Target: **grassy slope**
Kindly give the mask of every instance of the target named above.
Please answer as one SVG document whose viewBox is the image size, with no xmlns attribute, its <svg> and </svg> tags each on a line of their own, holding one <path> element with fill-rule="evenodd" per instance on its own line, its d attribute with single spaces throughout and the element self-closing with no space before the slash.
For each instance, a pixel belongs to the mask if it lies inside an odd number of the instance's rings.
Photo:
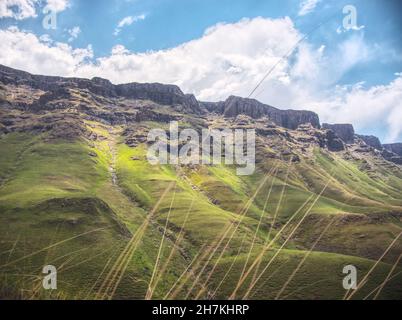
<svg viewBox="0 0 402 320">
<path fill-rule="evenodd" d="M 345 292 L 342 286 L 342 280 L 345 276 L 342 272 L 344 266 L 352 264 L 358 268 L 358 278 L 362 279 L 372 265 L 372 261 L 356 257 L 318 252 L 312 252 L 301 266 L 280 296 L 281 299 L 343 299 Z M 275 299 L 280 291 L 307 253 L 300 250 L 283 250 L 275 259 L 271 260 L 275 252 L 266 253 L 261 264 L 260 273 L 270 263 L 269 266 L 262 275 L 259 282 L 251 291 L 249 298 L 254 299 Z M 217 289 L 215 298 L 225 298 L 232 294 L 234 286 L 238 281 L 246 259 L 246 255 L 242 255 L 236 258 L 229 258 L 222 261 L 216 271 L 216 276 L 211 284 L 212 292 Z M 357 294 L 355 298 L 362 299 L 380 285 L 390 270 L 390 266 L 386 264 L 380 264 L 370 276 L 368 281 Z M 400 285 L 402 274 L 389 281 L 381 297 L 388 299 L 400 299 L 402 292 Z M 250 284 L 250 277 L 239 290 L 236 298 L 243 298 Z M 220 285 L 221 280 L 225 277 L 230 267 L 231 271 L 224 282 Z"/>
<path fill-rule="evenodd" d="M 241 218 L 240 212 L 253 195 L 268 170 L 259 169 L 254 176 L 239 178 L 233 168 L 221 166 L 197 168 L 193 170 L 168 166 L 150 166 L 146 160 L 144 146 L 130 148 L 121 142 L 115 134 L 111 135 L 106 127 L 96 123 L 88 123 L 90 129 L 105 138 L 92 146 L 85 142 L 67 142 L 45 143 L 39 138 L 16 134 L 3 136 L 0 142 L 0 176 L 3 182 L 0 192 L 0 234 L 1 296 L 44 297 L 45 293 L 40 288 L 40 271 L 44 264 L 62 265 L 58 298 L 73 298 L 92 297 L 100 282 L 96 282 L 105 266 L 108 271 L 110 266 L 171 182 L 176 182 L 175 192 L 168 194 L 161 204 L 129 266 L 115 297 L 128 298 L 143 298 L 153 269 L 164 225 L 168 216 L 168 235 L 162 253 L 162 266 L 184 222 L 184 238 L 156 289 L 154 297 L 162 297 L 202 245 L 218 239 L 225 227 Z M 278 172 L 270 175 L 248 210 L 242 223 L 230 242 L 225 253 L 226 258 L 218 263 L 218 269 L 210 281 L 212 289 L 222 278 L 222 273 L 232 261 L 240 248 L 241 255 L 218 295 L 224 298 L 236 282 L 236 268 L 241 268 L 261 216 L 262 224 L 256 239 L 255 250 L 259 250 L 267 237 L 274 215 L 278 212 L 275 223 L 284 224 L 309 196 L 320 192 L 332 173 L 333 177 L 327 190 L 312 209 L 311 213 L 325 216 L 343 213 L 365 213 L 388 212 L 402 205 L 398 188 L 402 180 L 399 176 L 375 181 L 356 167 L 339 159 L 330 159 L 327 155 L 317 152 L 315 163 L 302 162 L 287 169 L 287 163 L 280 162 Z M 285 294 L 297 291 L 288 297 L 316 298 L 339 297 L 342 290 L 337 287 L 334 291 L 322 290 L 333 282 L 339 285 L 339 271 L 345 261 L 352 261 L 365 270 L 372 262 L 359 258 L 318 252 L 313 254 Z M 360 226 L 368 238 L 349 253 L 364 256 L 362 249 L 376 241 L 379 251 L 384 250 L 401 227 L 394 221 L 376 225 L 364 224 Z M 256 292 L 256 298 L 272 298 L 271 286 L 278 287 L 292 270 L 301 252 L 288 249 L 279 255 L 278 261 L 293 261 L 282 268 L 277 278 L 265 290 L 264 286 Z M 340 225 L 323 244 L 325 249 L 338 248 L 350 235 L 349 227 Z M 312 245 L 307 236 L 305 240 L 301 235 L 316 235 L 313 230 L 320 230 L 320 219 L 316 229 L 310 230 L 308 225 L 303 225 L 299 237 L 289 242 L 287 247 L 307 249 Z M 113 165 L 116 169 L 119 185 L 113 185 L 109 171 Z M 51 244 L 82 234 L 85 234 L 47 249 Z M 322 286 L 307 284 L 321 280 L 329 282 Z M 272 184 L 272 193 L 264 210 L 267 195 Z M 266 166 L 271 168 L 276 165 L 267 159 Z M 381 278 L 389 266 L 382 265 Z M 284 238 L 280 237 L 274 247 L 278 247 Z M 282 189 L 284 193 L 282 202 L 278 205 Z M 230 236 L 230 231 L 223 242 L 221 249 Z M 390 294 L 392 285 L 383 294 Z M 97 157 L 90 156 L 89 152 L 95 152 Z M 305 287 L 302 294 L 296 290 Z"/>
<path fill-rule="evenodd" d="M 93 297 L 96 287 L 91 292 L 87 292 L 96 281 L 109 259 L 117 256 L 144 219 L 146 214 L 141 208 L 133 206 L 123 194 L 111 186 L 108 168 L 110 156 L 102 146 L 97 146 L 92 150 L 82 142 L 69 143 L 65 142 L 44 143 L 38 138 L 10 136 L 1 139 L 2 151 L 6 154 L 7 164 L 1 167 L 6 173 L 11 175 L 1 189 L 0 193 L 1 223 L 1 279 L 2 296 L 11 296 L 36 297 L 45 294 L 41 288 L 40 274 L 42 266 L 49 264 L 61 265 L 59 291 L 60 297 Z M 150 225 L 148 237 L 144 238 L 143 244 L 135 254 L 122 282 L 129 280 L 133 285 L 128 293 L 122 284 L 122 293 L 124 297 L 141 298 L 145 296 L 146 286 L 143 282 L 135 283 L 139 278 L 145 280 L 149 278 L 155 260 L 157 244 L 162 234 L 154 227 Z M 22 155 L 15 146 L 18 140 L 30 147 L 22 147 Z M 89 151 L 96 151 L 98 157 L 89 157 Z M 184 263 L 183 258 L 177 257 L 180 264 Z"/>
</svg>

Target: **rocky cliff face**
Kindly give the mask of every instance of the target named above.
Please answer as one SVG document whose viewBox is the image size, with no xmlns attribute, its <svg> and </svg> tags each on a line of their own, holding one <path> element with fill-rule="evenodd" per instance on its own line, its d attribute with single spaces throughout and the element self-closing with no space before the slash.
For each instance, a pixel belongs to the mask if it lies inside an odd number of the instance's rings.
<svg viewBox="0 0 402 320">
<path fill-rule="evenodd" d="M 193 95 L 188 94 L 184 94 L 178 86 L 155 83 L 134 83 L 114 85 L 108 80 L 96 77 L 92 79 L 68 78 L 34 75 L 0 65 L 0 82 L 19 86 L 24 85 L 29 87 L 47 92 L 46 101 L 40 101 L 41 103 L 48 102 L 50 98 L 54 98 L 58 93 L 68 94 L 66 89 L 71 88 L 83 90 L 87 90 L 91 93 L 105 97 L 114 98 L 122 97 L 123 98 L 141 100 L 149 100 L 162 105 L 178 105 L 182 107 L 180 111 L 201 114 L 207 111 L 222 114 L 226 117 L 235 117 L 241 114 L 249 116 L 256 119 L 266 116 L 274 123 L 280 126 L 290 129 L 296 129 L 300 124 L 311 123 L 314 127 L 319 128 L 320 124 L 318 115 L 311 111 L 291 110 L 281 110 L 265 104 L 253 99 L 249 99 L 231 96 L 224 102 L 209 103 L 205 102 L 200 103 Z"/>
<path fill-rule="evenodd" d="M 326 137 L 326 143 L 329 150 L 334 152 L 343 151 L 345 148 L 343 141 L 337 136 L 335 132 L 331 130 L 327 130 Z"/>
<path fill-rule="evenodd" d="M 402 157 L 402 143 L 396 143 L 392 144 L 384 144 L 383 147 L 390 152 L 397 154 L 397 155 Z"/>
<path fill-rule="evenodd" d="M 222 121 L 224 127 L 233 122 L 237 125 L 252 126 L 259 134 L 270 137 L 280 135 L 291 141 L 293 133 L 297 140 L 306 145 L 302 148 L 308 148 L 310 143 L 316 144 L 333 152 L 339 152 L 351 150 L 362 153 L 372 152 L 376 149 L 382 151 L 382 156 L 387 160 L 398 164 L 402 163 L 402 144 L 381 145 L 379 139 L 373 136 L 356 135 L 353 126 L 349 124 L 324 124 L 321 129 L 318 115 L 311 111 L 295 110 L 281 110 L 253 99 L 231 96 L 222 102 L 199 102 L 194 95 L 183 93 L 180 88 L 174 85 L 167 85 L 156 83 L 134 83 L 115 85 L 108 80 L 96 77 L 92 79 L 69 78 L 34 75 L 0 65 L 0 133 L 19 131 L 51 132 L 50 136 L 71 138 L 87 134 L 82 119 L 98 121 L 113 125 L 125 125 L 148 121 L 163 122 L 189 120 L 205 124 L 205 121 Z M 305 132 L 306 136 L 300 136 L 287 130 Z"/>
<path fill-rule="evenodd" d="M 325 129 L 334 131 L 336 135 L 346 143 L 354 143 L 355 133 L 353 126 L 350 124 L 329 124 L 325 123 L 321 126 Z"/>
<path fill-rule="evenodd" d="M 378 150 L 382 150 L 383 148 L 383 147 L 378 137 L 370 135 L 357 135 L 357 137 L 364 141 L 366 144 Z"/>
<path fill-rule="evenodd" d="M 182 105 L 188 112 L 197 113 L 201 113 L 200 105 L 193 95 L 185 95 L 178 86 L 155 83 L 134 83 L 114 85 L 108 80 L 96 77 L 91 80 L 78 78 L 66 78 L 49 76 L 33 75 L 26 72 L 20 71 L 0 65 L 0 82 L 9 85 L 16 85 L 20 86 L 24 85 L 29 87 L 47 92 L 53 96 L 58 93 L 62 92 L 66 93 L 66 89 L 76 89 L 87 90 L 91 93 L 105 97 L 114 98 L 120 97 L 130 99 L 149 100 L 162 105 Z"/>
<path fill-rule="evenodd" d="M 235 117 L 242 114 L 250 117 L 256 119 L 267 117 L 274 123 L 285 128 L 294 130 L 300 125 L 308 123 L 317 128 L 321 127 L 318 115 L 311 111 L 297 110 L 281 110 L 262 103 L 254 99 L 243 98 L 234 96 L 230 96 L 226 101 L 215 103 L 201 103 L 208 111 L 222 114 L 226 117 Z"/>
</svg>

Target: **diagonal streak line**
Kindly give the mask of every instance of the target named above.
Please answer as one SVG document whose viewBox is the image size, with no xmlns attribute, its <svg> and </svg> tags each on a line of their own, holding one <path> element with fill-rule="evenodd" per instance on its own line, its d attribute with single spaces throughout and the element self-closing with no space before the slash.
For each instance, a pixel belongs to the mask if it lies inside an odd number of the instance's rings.
<svg viewBox="0 0 402 320">
<path fill-rule="evenodd" d="M 222 285 L 230 273 L 236 262 L 238 258 L 243 247 L 244 242 L 246 238 L 246 233 L 243 238 L 242 242 L 238 250 L 237 254 L 233 260 L 231 264 L 231 265 L 226 273 L 222 279 L 219 284 L 216 288 L 212 295 L 212 297 L 216 297 L 215 296 Z"/>
<path fill-rule="evenodd" d="M 278 214 L 282 204 L 284 193 L 288 183 L 289 172 L 290 168 L 290 163 L 289 161 L 285 180 L 285 184 L 283 186 L 277 206 L 275 212 L 272 223 L 271 224 L 269 229 L 268 234 L 265 240 L 264 247 L 268 244 L 272 231 L 276 222 Z M 260 267 L 262 260 L 260 260 L 255 269 L 255 271 L 252 278 L 252 282 L 256 280 L 255 279 L 260 269 Z M 236 290 L 232 293 L 232 298 L 234 299 L 235 298 Z M 239 287 L 236 288 L 239 289 Z"/>
<path fill-rule="evenodd" d="M 324 229 L 318 238 L 308 252 L 305 254 L 303 258 L 292 273 L 280 290 L 274 300 L 278 300 L 282 294 L 289 284 L 293 279 L 296 274 L 300 269 L 311 253 L 315 248 L 324 235 L 326 233 L 333 223 L 337 217 L 333 217 Z"/>
<path fill-rule="evenodd" d="M 401 231 L 395 239 L 394 239 L 381 256 L 375 263 L 365 276 L 361 281 L 357 288 L 352 292 L 351 292 L 349 296 L 347 296 L 348 292 L 347 292 L 345 297 L 344 298 L 344 299 L 349 300 L 354 296 L 359 289 L 361 289 L 367 281 L 369 276 L 373 272 L 376 267 L 389 251 L 397 241 L 402 234 L 402 232 Z"/>
<path fill-rule="evenodd" d="M 0 266 L 0 268 L 6 267 L 12 264 L 14 264 L 23 260 L 29 258 L 47 250 L 62 244 L 86 235 L 97 232 L 103 230 L 113 228 L 111 227 L 102 227 L 104 228 L 99 228 L 85 232 L 75 236 L 62 240 L 46 247 L 17 259 Z"/>
<path fill-rule="evenodd" d="M 236 294 L 239 287 L 240 280 L 241 280 L 246 270 L 254 245 L 257 235 L 258 231 L 259 231 L 262 220 L 262 219 L 265 215 L 265 212 L 268 201 L 272 192 L 275 179 L 275 175 L 272 180 L 271 185 L 264 204 L 263 213 L 260 217 L 260 219 L 251 245 L 248 253 L 247 258 L 244 264 L 243 269 L 235 289 L 232 295 L 234 299 Z M 277 167 L 270 172 L 272 173 L 276 172 L 277 174 Z M 282 191 L 282 196 L 284 191 L 284 190 L 286 183 L 286 181 Z M 288 174 L 289 170 L 289 166 L 288 169 L 286 180 L 287 181 Z"/>
<path fill-rule="evenodd" d="M 244 210 L 243 211 L 240 218 L 230 236 L 220 254 L 204 282 L 203 287 L 206 286 L 206 285 L 211 277 L 227 249 L 236 232 L 243 221 L 244 218 L 255 198 L 265 184 L 269 177 L 269 173 L 267 173 L 264 178 L 263 180 L 255 192 L 252 198 L 249 199 L 248 204 Z M 211 255 L 204 267 L 206 267 L 211 259 L 212 259 L 213 255 Z M 197 294 L 196 298 L 199 298 L 201 291 Z M 222 237 L 222 240 L 224 240 L 224 237 Z M 216 249 L 218 249 L 219 245 L 218 245 Z M 230 231 L 230 228 L 227 230 Z M 198 275 L 201 275 L 201 271 L 200 274 Z"/>
<path fill-rule="evenodd" d="M 239 287 L 241 286 L 249 275 L 252 270 L 260 263 L 260 261 L 264 255 L 271 247 L 276 240 L 283 231 L 291 222 L 302 210 L 314 196 L 315 195 L 311 195 L 305 202 L 292 216 L 281 229 L 276 235 L 269 243 L 265 245 L 260 253 L 256 258 L 252 264 L 242 278 L 239 283 Z M 232 299 L 232 294 L 231 297 Z"/>
<path fill-rule="evenodd" d="M 386 278 L 381 285 L 378 291 L 374 297 L 373 300 L 376 300 L 379 296 L 381 292 L 385 286 L 385 284 L 389 281 L 391 276 L 399 263 L 402 257 L 402 255 L 401 253 L 388 274 Z"/>
<path fill-rule="evenodd" d="M 378 286 L 367 295 L 363 300 L 366 300 L 380 288 L 382 284 L 381 284 Z M 401 274 L 402 274 L 402 271 L 399 271 L 399 272 L 392 276 L 386 281 L 384 281 L 384 285 L 395 278 Z"/>
<path fill-rule="evenodd" d="M 182 240 L 183 240 L 185 227 L 191 211 L 192 210 L 195 199 L 195 197 L 193 197 L 192 201 L 188 210 L 180 231 L 169 255 L 166 261 L 162 267 L 160 273 L 154 283 L 152 291 L 154 291 L 157 285 L 163 276 L 169 264 Z"/>
<path fill-rule="evenodd" d="M 268 263 L 260 274 L 256 279 L 254 282 L 252 282 L 245 295 L 243 299 L 247 298 L 251 291 L 262 276 L 276 257 L 280 252 L 282 248 L 286 245 L 287 242 L 293 234 L 298 228 L 301 224 L 307 215 L 308 215 L 328 186 L 331 179 L 330 178 L 322 190 L 317 196 L 304 215 L 293 230 L 281 247 L 274 256 Z M 260 260 L 265 252 L 263 249 L 262 255 L 260 255 Z M 250 270 L 250 272 L 253 267 L 252 265 L 249 270 Z M 246 274 L 243 281 L 247 278 Z M 272 244 L 275 239 L 275 238 L 271 242 Z M 284 228 L 280 229 L 284 231 Z M 314 196 L 312 194 L 311 198 Z M 289 223 L 287 223 L 284 227 L 288 224 Z M 288 222 L 291 221 L 290 219 Z M 295 216 L 294 214 L 293 217 Z"/>
<path fill-rule="evenodd" d="M 170 205 L 166 220 L 165 222 L 164 231 L 161 239 L 159 248 L 153 271 L 146 295 L 145 300 L 149 300 L 152 298 L 153 292 L 153 284 L 156 273 L 159 266 L 160 257 L 161 255 L 164 242 L 166 236 L 166 232 L 167 230 L 172 209 L 175 198 L 176 192 L 176 188 L 175 188 L 172 199 Z"/>
<path fill-rule="evenodd" d="M 287 58 L 296 50 L 300 43 L 307 39 L 309 35 L 311 35 L 314 31 L 318 30 L 321 26 L 327 23 L 337 16 L 335 15 L 320 23 L 309 31 L 308 33 L 298 40 L 294 46 L 272 66 L 254 88 L 249 95 L 248 98 L 250 98 L 263 83 L 279 64 Z"/>
<path fill-rule="evenodd" d="M 188 271 L 192 274 L 209 254 L 209 257 L 206 262 L 198 273 L 193 283 L 186 296 L 186 300 L 191 293 L 193 289 L 199 281 L 201 276 L 208 265 L 210 261 L 230 231 L 233 226 L 234 222 L 230 222 L 225 225 L 221 234 L 217 236 L 210 246 L 198 259 L 194 266 Z M 267 181 L 268 173 L 260 184 L 252 197 L 248 201 L 243 209 L 238 213 L 242 216 L 238 219 L 241 221 L 244 214 L 248 211 L 247 207 L 251 206 L 252 202 L 262 186 Z M 173 299 L 178 293 L 190 276 L 190 274 L 188 274 L 184 283 L 183 283 L 173 292 L 172 297 Z M 211 250 L 213 252 L 210 254 Z"/>
<path fill-rule="evenodd" d="M 182 273 L 179 278 L 178 278 L 174 284 L 166 294 L 163 299 L 164 300 L 168 299 L 170 295 L 173 300 L 180 291 L 191 275 L 192 268 L 191 270 L 191 268 L 200 256 L 206 246 L 206 244 L 205 243 L 194 257 L 190 263 Z M 183 277 L 185 277 L 185 279 L 177 288 L 176 287 L 180 282 Z M 175 290 L 173 291 L 174 288 L 176 288 Z"/>
<path fill-rule="evenodd" d="M 154 214 L 157 210 L 165 197 L 170 191 L 173 186 L 176 185 L 176 182 L 172 182 L 164 192 L 154 207 L 152 211 L 144 222 L 137 236 L 134 236 L 133 239 L 135 239 L 133 243 L 129 249 L 129 251 L 123 260 L 122 266 L 118 271 L 117 276 L 118 274 L 117 280 L 111 281 L 112 289 L 109 299 L 112 299 L 121 281 L 136 250 L 145 233 L 146 230 Z"/>
<path fill-rule="evenodd" d="M 175 182 L 171 182 L 155 205 L 142 224 L 135 233 L 126 246 L 107 275 L 97 293 L 95 298 L 100 299 L 98 298 L 105 299 L 107 296 L 110 289 L 112 291 L 112 295 L 109 295 L 110 300 L 111 299 L 118 286 L 127 267 L 129 262 L 137 247 L 139 242 L 142 238 L 144 233 L 154 214 L 157 210 L 162 201 L 166 195 L 171 189 Z"/>
</svg>

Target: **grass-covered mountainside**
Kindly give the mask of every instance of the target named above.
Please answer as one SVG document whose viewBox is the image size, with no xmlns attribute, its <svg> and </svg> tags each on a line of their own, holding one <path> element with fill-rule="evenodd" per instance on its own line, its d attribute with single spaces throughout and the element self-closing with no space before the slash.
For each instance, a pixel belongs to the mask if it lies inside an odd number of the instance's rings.
<svg viewBox="0 0 402 320">
<path fill-rule="evenodd" d="M 0 298 L 43 299 L 365 299 L 402 299 L 402 266 L 399 260 L 402 252 L 402 156 L 383 146 L 373 137 L 357 136 L 350 126 L 321 126 L 316 114 L 305 111 L 282 111 L 253 100 L 231 97 L 227 101 L 215 103 L 198 102 L 192 95 L 184 95 L 178 87 L 155 84 L 129 84 L 116 86 L 99 77 L 91 80 L 37 76 L 0 66 Z M 147 132 L 153 128 L 167 129 L 172 120 L 178 121 L 181 128 L 256 128 L 256 170 L 251 176 L 238 176 L 234 165 L 151 165 L 147 160 Z M 358 268 L 358 290 L 347 292 L 342 287 L 343 267 L 351 264 Z M 53 264 L 58 270 L 58 290 L 44 290 L 42 267 Z"/>
</svg>

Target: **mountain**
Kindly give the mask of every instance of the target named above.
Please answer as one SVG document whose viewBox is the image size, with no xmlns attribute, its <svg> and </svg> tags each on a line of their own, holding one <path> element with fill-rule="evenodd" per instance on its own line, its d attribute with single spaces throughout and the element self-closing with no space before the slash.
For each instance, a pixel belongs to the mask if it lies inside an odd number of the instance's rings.
<svg viewBox="0 0 402 320">
<path fill-rule="evenodd" d="M 392 144 L 384 144 L 383 147 L 390 152 L 391 152 L 400 156 L 402 156 L 402 143 L 396 143 Z"/>
<path fill-rule="evenodd" d="M 202 102 L 173 85 L 132 83 L 116 85 L 102 78 L 87 79 L 38 76 L 0 65 L 0 298 L 47 299 L 139 299 L 145 298 L 216 299 L 238 298 L 261 299 L 343 299 L 346 293 L 342 285 L 345 265 L 356 265 L 359 280 L 365 280 L 351 298 L 402 298 L 401 265 L 397 263 L 402 251 L 402 156 L 396 147 L 381 144 L 377 138 L 355 134 L 353 126 L 342 124 L 321 124 L 317 115 L 311 111 L 281 110 L 254 100 L 232 96 L 222 102 Z M 177 121 L 181 129 L 256 129 L 256 170 L 251 176 L 238 176 L 234 165 L 221 164 L 207 165 L 150 165 L 146 156 L 148 147 L 147 136 L 151 129 L 168 130 L 170 121 Z M 46 264 L 57 267 L 58 290 L 53 291 L 42 290 L 42 270 Z"/>
</svg>

